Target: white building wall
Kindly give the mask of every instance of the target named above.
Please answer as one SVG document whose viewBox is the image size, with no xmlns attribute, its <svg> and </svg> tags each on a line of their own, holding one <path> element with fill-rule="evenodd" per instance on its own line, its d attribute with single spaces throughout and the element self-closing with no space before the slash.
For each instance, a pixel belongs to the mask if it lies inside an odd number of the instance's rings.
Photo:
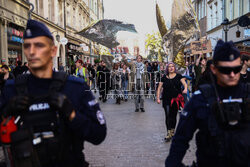
<svg viewBox="0 0 250 167">
<path fill-rule="evenodd" d="M 220 30 L 218 30 L 214 32 L 207 35 L 207 39 L 210 39 L 211 40 L 212 50 L 214 50 L 214 46 L 215 47 L 218 40 L 221 39 L 222 39 L 222 34 L 223 32 L 221 28 Z"/>
<path fill-rule="evenodd" d="M 49 18 L 49 14 L 48 5 L 48 3 L 49 5 L 48 0 L 43 0 L 43 8 L 44 14 L 44 18 L 47 18 L 45 19 Z M 41 10 L 42 10 L 42 9 L 41 8 Z"/>
</svg>

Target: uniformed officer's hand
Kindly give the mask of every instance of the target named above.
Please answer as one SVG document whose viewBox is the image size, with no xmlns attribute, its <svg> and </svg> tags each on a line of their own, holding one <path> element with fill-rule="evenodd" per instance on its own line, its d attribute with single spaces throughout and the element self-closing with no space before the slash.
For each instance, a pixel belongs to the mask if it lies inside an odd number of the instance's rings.
<svg viewBox="0 0 250 167">
<path fill-rule="evenodd" d="M 58 110 L 60 115 L 64 118 L 67 119 L 72 120 L 72 113 L 74 110 L 74 109 L 71 102 L 70 101 L 64 94 L 60 93 L 54 93 L 50 95 L 49 99 L 49 103 L 52 108 L 53 109 Z"/>
<path fill-rule="evenodd" d="M 28 110 L 29 104 L 30 106 L 30 101 L 28 96 L 20 95 L 16 96 L 15 96 L 9 100 L 9 101 L 3 112 L 3 116 L 16 116 L 22 113 L 23 112 L 27 112 Z"/>
</svg>

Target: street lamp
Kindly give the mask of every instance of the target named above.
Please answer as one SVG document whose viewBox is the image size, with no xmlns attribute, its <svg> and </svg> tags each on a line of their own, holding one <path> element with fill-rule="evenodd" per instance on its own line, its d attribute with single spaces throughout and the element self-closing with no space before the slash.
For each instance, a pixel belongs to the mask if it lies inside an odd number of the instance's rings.
<svg viewBox="0 0 250 167">
<path fill-rule="evenodd" d="M 52 34 L 56 32 L 57 32 L 56 39 L 57 42 L 60 42 L 60 34 L 59 36 L 58 31 L 54 31 L 50 33 Z"/>
<path fill-rule="evenodd" d="M 228 19 L 226 17 L 221 24 L 225 33 L 225 42 L 227 42 L 227 32 L 229 31 L 229 27 L 230 23 Z"/>
</svg>

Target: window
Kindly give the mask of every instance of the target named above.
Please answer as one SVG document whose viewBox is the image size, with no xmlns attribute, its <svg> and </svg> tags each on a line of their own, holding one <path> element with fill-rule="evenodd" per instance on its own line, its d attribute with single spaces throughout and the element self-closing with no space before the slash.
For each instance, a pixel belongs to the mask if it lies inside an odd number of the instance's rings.
<svg viewBox="0 0 250 167">
<path fill-rule="evenodd" d="M 242 2 L 243 8 L 242 6 L 243 11 L 242 15 L 246 14 L 246 13 L 250 12 L 250 1 L 248 0 L 243 0 L 243 4 Z"/>
<path fill-rule="evenodd" d="M 97 3 L 95 1 L 95 9 L 94 10 L 96 15 L 97 13 Z"/>
<path fill-rule="evenodd" d="M 59 12 L 58 16 L 57 20 L 58 19 L 57 21 L 60 26 L 63 27 L 64 27 L 63 20 L 63 5 L 62 1 L 58 1 L 58 8 Z"/>
<path fill-rule="evenodd" d="M 210 15 L 209 14 L 210 21 L 208 21 L 208 23 L 209 29 L 208 27 L 209 30 L 213 28 L 213 11 L 212 4 L 209 9 L 210 9 L 210 13 L 209 11 Z"/>
<path fill-rule="evenodd" d="M 207 8 L 206 1 L 207 0 L 202 1 L 204 2 L 204 18 L 207 14 L 205 13 L 207 13 L 207 9 L 206 6 Z"/>
<path fill-rule="evenodd" d="M 73 16 L 72 23 L 71 27 L 72 27 L 76 29 L 76 16 L 75 18 L 76 11 L 74 7 L 73 9 L 73 14 L 72 12 Z"/>
<path fill-rule="evenodd" d="M 71 19 L 70 10 L 70 6 L 71 5 L 67 4 L 67 25 L 70 26 L 71 24 Z"/>
<path fill-rule="evenodd" d="M 54 18 L 55 18 L 54 13 L 55 9 L 54 8 L 54 1 L 48 1 L 48 19 L 53 22 L 55 21 Z"/>
<path fill-rule="evenodd" d="M 233 4 L 232 0 L 230 0 L 229 8 L 230 14 L 229 12 L 230 16 L 229 14 L 230 17 L 230 20 L 234 19 L 233 18 Z"/>
<path fill-rule="evenodd" d="M 219 22 L 218 21 L 218 6 L 217 2 L 214 3 L 215 9 L 215 17 L 214 15 L 215 19 L 214 17 L 215 21 L 215 26 L 218 26 Z"/>
<path fill-rule="evenodd" d="M 38 8 L 38 14 L 42 16 L 44 16 L 43 9 L 42 11 L 43 7 L 43 0 L 39 0 L 39 1 L 38 5 L 39 3 Z"/>
</svg>

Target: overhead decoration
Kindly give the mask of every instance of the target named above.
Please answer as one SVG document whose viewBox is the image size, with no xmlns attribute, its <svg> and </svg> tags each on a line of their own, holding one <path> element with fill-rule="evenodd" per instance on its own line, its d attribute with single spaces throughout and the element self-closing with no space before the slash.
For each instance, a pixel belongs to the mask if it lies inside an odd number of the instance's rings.
<svg viewBox="0 0 250 167">
<path fill-rule="evenodd" d="M 94 22 L 79 32 L 76 33 L 94 42 L 96 42 L 100 44 L 109 48 L 113 48 L 119 45 L 119 43 L 116 39 L 116 35 L 118 31 L 127 31 L 136 33 L 137 32 L 134 25 L 132 24 L 126 24 L 121 21 L 115 20 L 105 19 Z"/>
<path fill-rule="evenodd" d="M 200 30 L 196 14 L 190 0 L 174 0 L 172 7 L 172 12 L 171 27 L 163 37 L 164 48 L 167 53 L 169 57 L 168 59 L 169 61 L 173 61 L 179 65 L 184 67 L 184 48 L 186 44 L 187 41 L 192 37 L 200 32 Z"/>
<path fill-rule="evenodd" d="M 110 49 L 106 48 L 108 47 L 102 46 L 100 48 L 100 55 L 107 55 L 112 56 L 112 53 L 111 55 Z"/>
</svg>

